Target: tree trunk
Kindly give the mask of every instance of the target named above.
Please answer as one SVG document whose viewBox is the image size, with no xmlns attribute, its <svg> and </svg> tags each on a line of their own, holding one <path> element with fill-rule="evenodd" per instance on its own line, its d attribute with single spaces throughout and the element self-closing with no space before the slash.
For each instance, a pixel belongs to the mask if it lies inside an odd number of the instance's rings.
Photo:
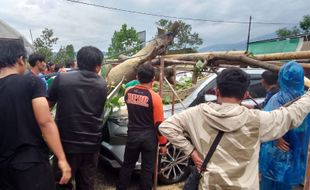
<svg viewBox="0 0 310 190">
<path fill-rule="evenodd" d="M 254 58 L 258 60 L 265 61 L 285 60 L 290 60 L 305 59 L 309 59 L 310 57 L 310 51 L 300 51 L 298 52 L 293 52 L 281 53 L 277 53 L 261 55 L 254 55 L 253 59 Z"/>
<path fill-rule="evenodd" d="M 225 52 L 209 52 L 199 53 L 181 54 L 165 55 L 164 58 L 167 59 L 185 60 L 189 61 L 206 60 L 210 59 L 210 56 L 219 55 L 245 55 L 245 52 L 241 51 L 229 51 Z M 285 60 L 289 60 L 306 59 L 310 59 L 310 51 L 301 51 L 299 52 L 277 53 L 261 55 L 247 56 L 262 61 L 266 61 Z"/>
<path fill-rule="evenodd" d="M 166 59 L 180 60 L 193 61 L 203 60 L 207 60 L 213 55 L 221 55 L 225 54 L 234 55 L 242 55 L 246 53 L 243 51 L 224 51 L 220 52 L 212 52 L 198 53 L 180 54 L 175 54 L 162 56 Z"/>
<path fill-rule="evenodd" d="M 220 60 L 226 61 L 226 66 L 228 63 L 228 66 L 230 62 L 240 62 L 245 64 L 246 65 L 251 66 L 258 67 L 273 71 L 279 71 L 281 67 L 277 65 L 271 64 L 270 64 L 267 62 L 265 62 L 248 57 L 245 55 L 231 55 L 223 54 L 221 55 L 211 55 L 213 56 L 209 58 L 204 66 L 204 67 L 208 66 L 212 66 L 215 61 Z M 216 66 L 215 64 L 214 66 Z"/>
<path fill-rule="evenodd" d="M 114 86 L 120 82 L 124 76 L 124 82 L 127 82 L 131 80 L 135 79 L 137 69 L 139 65 L 151 60 L 157 56 L 163 54 L 166 50 L 167 46 L 171 44 L 178 30 L 179 24 L 178 22 L 175 22 L 170 30 L 169 29 L 170 33 L 165 34 L 162 30 L 158 29 L 158 35 L 155 39 L 150 42 L 142 49 L 136 54 L 134 55 L 130 58 L 112 68 L 107 78 L 108 78 L 108 83 L 113 86 Z"/>
</svg>

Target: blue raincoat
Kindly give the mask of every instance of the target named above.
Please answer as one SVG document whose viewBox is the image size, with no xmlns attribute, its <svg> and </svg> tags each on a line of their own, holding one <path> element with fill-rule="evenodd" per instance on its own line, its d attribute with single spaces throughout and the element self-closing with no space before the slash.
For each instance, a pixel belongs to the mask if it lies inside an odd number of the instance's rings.
<svg viewBox="0 0 310 190">
<path fill-rule="evenodd" d="M 264 143 L 261 146 L 259 162 L 260 172 L 262 174 L 261 185 L 261 190 L 283 189 L 281 190 L 292 189 L 293 186 L 303 183 L 305 175 L 308 149 L 309 135 L 309 115 L 298 128 L 288 131 L 283 137 L 284 140 L 289 143 L 290 150 L 288 152 L 284 152 L 277 148 L 277 140 Z M 291 61 L 282 67 L 279 73 L 279 81 L 280 89 L 278 93 L 273 96 L 264 108 L 265 111 L 272 111 L 284 105 L 294 99 L 304 94 L 304 72 L 302 67 L 295 62 Z"/>
</svg>

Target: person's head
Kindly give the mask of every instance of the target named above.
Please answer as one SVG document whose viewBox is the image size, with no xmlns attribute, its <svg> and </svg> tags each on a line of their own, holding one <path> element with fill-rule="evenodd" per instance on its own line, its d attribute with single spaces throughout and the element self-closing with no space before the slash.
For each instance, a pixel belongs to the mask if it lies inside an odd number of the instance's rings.
<svg viewBox="0 0 310 190">
<path fill-rule="evenodd" d="M 249 86 L 250 82 L 250 76 L 245 72 L 239 68 L 229 68 L 224 70 L 217 76 L 216 81 L 217 85 L 216 94 L 217 95 L 219 99 L 228 98 L 235 99 L 236 103 L 242 101 L 248 95 L 247 90 Z"/>
<path fill-rule="evenodd" d="M 282 66 L 279 73 L 279 79 L 280 91 L 283 92 L 291 94 L 298 94 L 295 96 L 297 96 L 301 95 L 304 91 L 304 72 L 303 67 L 296 62 L 295 61 L 291 61 Z"/>
<path fill-rule="evenodd" d="M 64 69 L 64 65 L 62 64 L 55 64 L 54 72 L 55 71 L 56 72 L 60 72 L 61 69 Z"/>
<path fill-rule="evenodd" d="M 69 60 L 66 64 L 66 68 L 77 69 L 77 62 L 76 64 L 75 60 Z"/>
<path fill-rule="evenodd" d="M 0 70 L 4 69 L 5 68 L 11 68 L 15 67 L 17 72 L 20 73 L 24 73 L 26 69 L 25 58 L 26 60 L 26 51 L 22 40 L 20 39 L 0 39 Z"/>
<path fill-rule="evenodd" d="M 49 62 L 48 64 L 47 62 L 47 67 L 48 71 L 53 72 L 55 72 L 55 63 Z"/>
<path fill-rule="evenodd" d="M 149 64 L 143 64 L 139 66 L 137 72 L 137 78 L 141 84 L 145 84 L 153 82 L 155 78 L 155 70 L 153 66 Z"/>
<path fill-rule="evenodd" d="M 277 85 L 278 79 L 278 74 L 271 71 L 267 71 L 269 70 L 262 72 L 262 77 L 261 82 L 262 86 L 267 90 L 269 90 L 270 87 Z"/>
<path fill-rule="evenodd" d="M 41 73 L 45 71 L 46 67 L 45 57 L 42 54 L 38 53 L 34 53 L 29 56 L 29 60 L 28 60 L 30 65 L 32 68 L 36 68 L 40 73 L 41 71 Z"/>
<path fill-rule="evenodd" d="M 77 63 L 79 70 L 86 70 L 98 73 L 100 71 L 103 59 L 103 54 L 98 48 L 91 46 L 84 46 L 86 47 L 82 47 L 77 53 Z"/>
</svg>

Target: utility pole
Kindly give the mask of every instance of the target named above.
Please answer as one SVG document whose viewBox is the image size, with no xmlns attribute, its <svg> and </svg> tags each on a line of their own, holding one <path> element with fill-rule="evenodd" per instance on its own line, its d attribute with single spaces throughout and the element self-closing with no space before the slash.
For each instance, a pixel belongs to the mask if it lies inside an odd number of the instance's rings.
<svg viewBox="0 0 310 190">
<path fill-rule="evenodd" d="M 246 52 L 248 52 L 249 46 L 250 36 L 251 28 L 251 24 L 252 18 L 250 15 L 249 21 L 248 34 L 247 41 Z"/>
<path fill-rule="evenodd" d="M 33 39 L 32 33 L 31 29 L 29 29 L 30 35 L 32 42 L 32 46 L 34 42 Z"/>
</svg>

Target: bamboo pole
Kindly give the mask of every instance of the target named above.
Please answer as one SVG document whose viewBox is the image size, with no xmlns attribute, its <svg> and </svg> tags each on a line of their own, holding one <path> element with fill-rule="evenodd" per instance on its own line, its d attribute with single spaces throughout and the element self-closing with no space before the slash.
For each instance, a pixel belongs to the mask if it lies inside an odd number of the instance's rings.
<svg viewBox="0 0 310 190">
<path fill-rule="evenodd" d="M 297 52 L 293 52 L 281 53 L 276 53 L 261 55 L 254 55 L 253 59 L 254 58 L 262 61 L 266 61 L 283 60 L 290 60 L 305 59 L 309 59 L 310 57 L 310 51 L 301 51 Z"/>
<path fill-rule="evenodd" d="M 164 55 L 163 57 L 166 59 L 182 60 L 193 61 L 209 59 L 210 56 L 215 55 L 221 55 L 225 54 L 234 55 L 243 55 L 246 53 L 243 51 L 223 51 L 221 52 L 214 52 L 196 53 L 182 54 L 178 54 Z"/>
<path fill-rule="evenodd" d="M 178 54 L 168 55 L 162 56 L 166 59 L 185 60 L 189 61 L 198 60 L 203 60 L 207 59 L 207 60 L 211 57 L 209 56 L 218 55 L 245 55 L 245 51 L 229 51 L 225 52 L 210 52 L 198 53 L 182 54 Z M 255 59 L 263 61 L 287 60 L 309 59 L 310 59 L 310 51 L 302 51 L 298 52 L 294 52 L 280 53 L 276 53 L 260 55 L 248 56 Z"/>
</svg>

